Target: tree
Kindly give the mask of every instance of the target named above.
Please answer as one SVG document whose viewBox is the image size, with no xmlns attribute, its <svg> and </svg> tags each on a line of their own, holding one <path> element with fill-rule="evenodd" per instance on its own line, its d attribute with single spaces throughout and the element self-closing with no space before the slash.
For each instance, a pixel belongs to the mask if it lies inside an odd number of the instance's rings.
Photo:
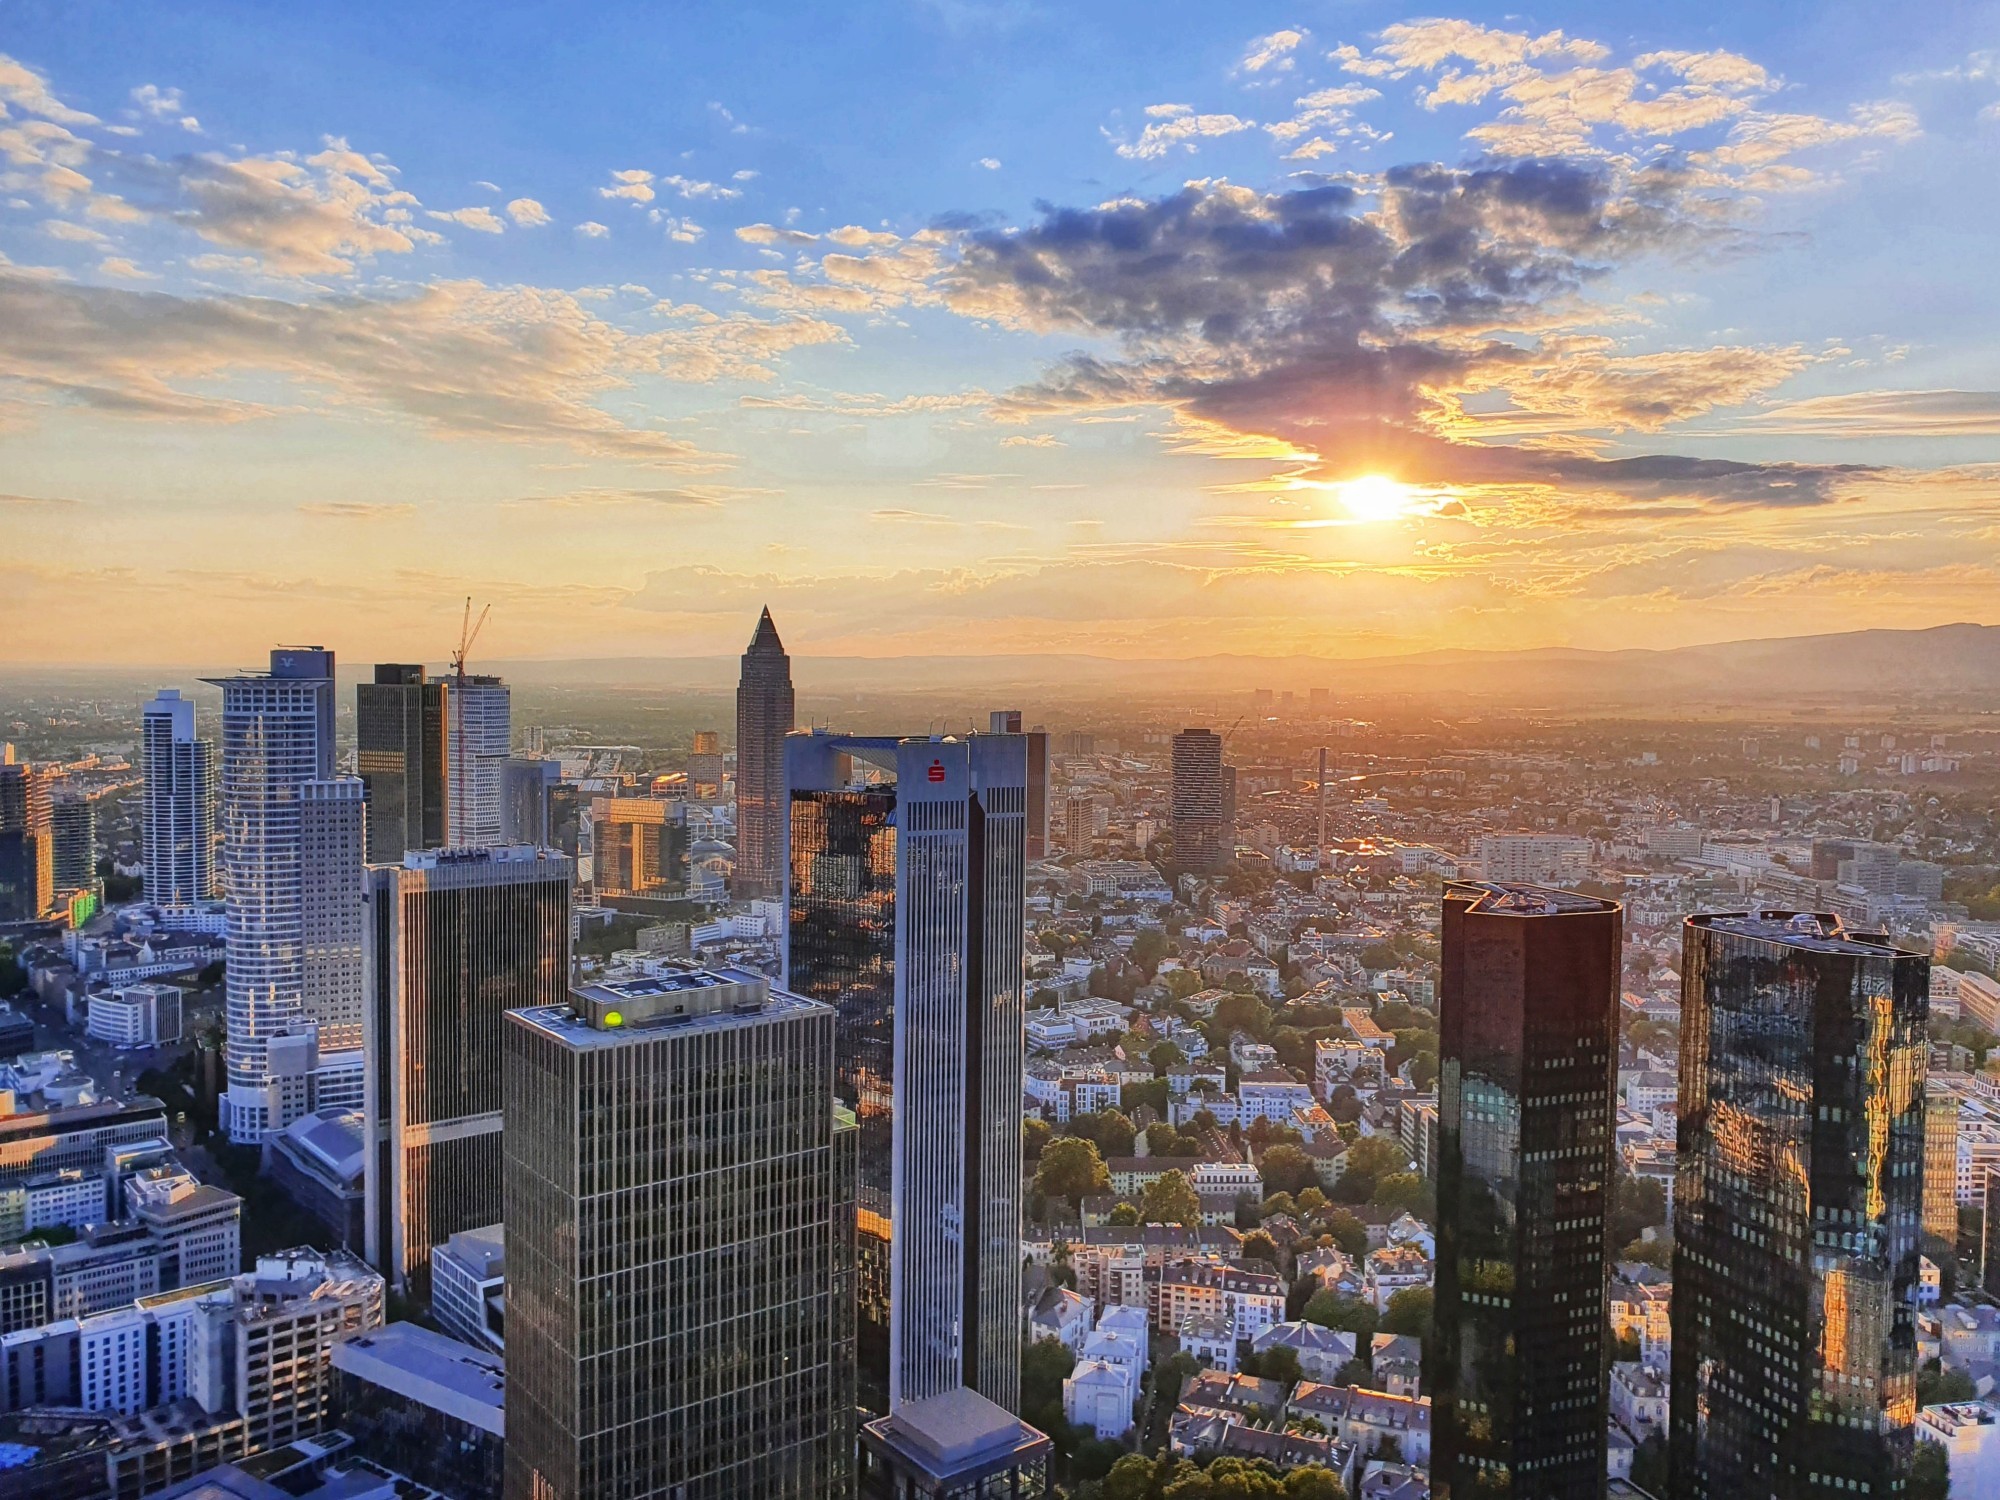
<svg viewBox="0 0 2000 1500">
<path fill-rule="evenodd" d="M 1960 1370 L 1944 1371 L 1936 1367 L 1938 1363 L 1933 1359 L 1920 1369 L 1917 1376 L 1917 1404 L 1923 1406 L 1975 1400 L 1976 1392 L 1970 1377 Z"/>
<path fill-rule="evenodd" d="M 1315 1185 L 1294 1194 L 1297 1212 L 1309 1216 L 1318 1214 L 1327 1207 L 1328 1200 L 1321 1188 Z"/>
<path fill-rule="evenodd" d="M 1671 1239 L 1662 1236 L 1651 1240 L 1641 1239 L 1627 1244 L 1618 1256 L 1619 1260 L 1639 1262 L 1672 1272 L 1674 1244 Z"/>
<path fill-rule="evenodd" d="M 1356 1333 L 1357 1343 L 1364 1343 L 1371 1339 L 1377 1327 L 1376 1309 L 1369 1303 L 1360 1299 L 1343 1297 L 1329 1289 L 1314 1293 L 1302 1313 L 1304 1320 L 1332 1329 Z"/>
<path fill-rule="evenodd" d="M 19 966 L 11 944 L 0 943 L 0 998 L 12 997 L 27 986 L 27 976 Z"/>
<path fill-rule="evenodd" d="M 1326 1220 L 1326 1229 L 1340 1249 L 1351 1258 L 1359 1259 L 1367 1254 L 1368 1246 L 1367 1228 L 1358 1217 L 1344 1209 L 1336 1208 Z"/>
<path fill-rule="evenodd" d="M 1320 1182 L 1315 1162 L 1299 1147 L 1286 1142 L 1272 1146 L 1264 1152 L 1260 1165 L 1267 1191 L 1297 1194 L 1310 1189 L 1319 1189 Z"/>
<path fill-rule="evenodd" d="M 1253 1354 L 1242 1364 L 1243 1372 L 1263 1378 L 1279 1381 L 1290 1387 L 1304 1376 L 1296 1351 L 1288 1346 L 1277 1345 L 1261 1354 Z"/>
<path fill-rule="evenodd" d="M 1021 1415 L 1034 1426 L 1051 1435 L 1068 1429 L 1063 1408 L 1062 1384 L 1074 1368 L 1075 1358 L 1071 1350 L 1057 1339 L 1045 1338 L 1030 1342 L 1023 1351 L 1021 1374 Z"/>
<path fill-rule="evenodd" d="M 1101 1156 L 1108 1158 L 1132 1156 L 1137 1133 L 1128 1116 L 1117 1110 L 1106 1110 L 1074 1116 L 1069 1125 L 1070 1133 L 1095 1142 Z"/>
<path fill-rule="evenodd" d="M 1340 1478 L 1330 1469 L 1316 1464 L 1293 1469 L 1286 1477 L 1284 1483 L 1285 1500 L 1348 1500 L 1347 1492 Z"/>
<path fill-rule="evenodd" d="M 1143 1194 L 1140 1210 L 1144 1223 L 1175 1224 L 1196 1228 L 1201 1223 L 1201 1205 L 1199 1197 L 1184 1175 L 1179 1170 L 1170 1170 L 1147 1185 Z"/>
<path fill-rule="evenodd" d="M 1147 1055 L 1147 1062 L 1154 1068 L 1156 1076 L 1164 1077 L 1169 1070 L 1184 1066 L 1188 1058 L 1178 1045 L 1170 1041 L 1162 1041 L 1154 1046 Z"/>
<path fill-rule="evenodd" d="M 1149 1153 L 1156 1157 L 1181 1158 L 1199 1156 L 1200 1144 L 1192 1137 L 1163 1122 L 1148 1127 L 1145 1136 Z"/>
<path fill-rule="evenodd" d="M 1280 1215 L 1293 1215 L 1297 1208 L 1292 1197 L 1286 1193 L 1275 1193 L 1265 1199 L 1259 1209 L 1259 1220 Z"/>
<path fill-rule="evenodd" d="M 1630 1478 L 1635 1486 L 1655 1495 L 1667 1494 L 1667 1448 L 1664 1436 L 1656 1431 L 1639 1443 L 1635 1449 Z"/>
<path fill-rule="evenodd" d="M 1611 1357 L 1612 1363 L 1636 1363 L 1642 1358 L 1642 1344 L 1637 1332 L 1629 1328 L 1619 1335 L 1614 1342 Z"/>
<path fill-rule="evenodd" d="M 1950 1500 L 1951 1486 L 1948 1450 L 1940 1444 L 1919 1440 L 1917 1444 L 1908 1492 L 1910 1500 Z"/>
<path fill-rule="evenodd" d="M 1101 1482 L 1098 1491 L 1100 1500 L 1150 1500 L 1156 1476 L 1155 1465 L 1152 1459 L 1142 1454 L 1127 1454 L 1114 1463 Z"/>
<path fill-rule="evenodd" d="M 1169 1084 L 1164 1078 L 1153 1078 L 1140 1083 L 1127 1083 L 1122 1086 L 1120 1094 L 1120 1108 L 1128 1117 L 1142 1106 L 1150 1106 L 1157 1115 L 1165 1116 L 1169 1106 Z"/>
<path fill-rule="evenodd" d="M 1156 973 L 1160 961 L 1166 956 L 1168 945 L 1165 935 L 1160 930 L 1148 928 L 1140 931 L 1135 937 L 1129 953 L 1130 960 L 1150 977 Z"/>
<path fill-rule="evenodd" d="M 1358 1355 L 1345 1363 L 1336 1374 L 1332 1384 L 1339 1386 L 1359 1386 L 1365 1389 L 1382 1390 L 1382 1383 L 1375 1375 L 1370 1360 L 1366 1357 Z"/>
<path fill-rule="evenodd" d="M 1665 1226 L 1665 1186 L 1655 1179 L 1635 1176 L 1626 1170 L 1621 1160 L 1617 1166 L 1614 1178 L 1611 1210 L 1607 1227 L 1607 1237 L 1611 1243 L 1621 1245 L 1640 1238 L 1645 1229 Z"/>
<path fill-rule="evenodd" d="M 1438 1054 L 1435 1050 L 1425 1049 L 1414 1054 L 1410 1061 L 1410 1081 L 1416 1088 L 1428 1090 L 1435 1082 L 1439 1072 Z"/>
<path fill-rule="evenodd" d="M 1377 1182 L 1370 1200 L 1375 1206 L 1392 1211 L 1408 1211 L 1422 1213 L 1426 1207 L 1429 1194 L 1428 1186 L 1422 1176 L 1409 1172 L 1399 1172 L 1386 1175 Z"/>
<path fill-rule="evenodd" d="M 1240 1030 L 1260 1040 L 1269 1029 L 1270 1015 L 1268 1007 L 1254 995 L 1245 993 L 1231 993 L 1218 1003 L 1214 1018 L 1214 1026 L 1225 1038 L 1232 1032 Z"/>
<path fill-rule="evenodd" d="M 1363 1109 L 1357 1093 L 1350 1085 L 1343 1083 L 1336 1087 L 1326 1107 L 1329 1115 L 1337 1123 L 1352 1124 L 1358 1120 Z"/>
<path fill-rule="evenodd" d="M 1279 1264 L 1279 1253 L 1276 1243 L 1269 1234 L 1260 1229 L 1245 1236 L 1240 1247 L 1241 1256 L 1247 1260 L 1259 1260 L 1267 1263 L 1275 1269 Z"/>
<path fill-rule="evenodd" d="M 1134 1205 L 1129 1203 L 1120 1203 L 1113 1208 L 1108 1216 L 1108 1224 L 1113 1227 L 1130 1227 L 1138 1225 L 1140 1221 L 1139 1209 Z"/>
<path fill-rule="evenodd" d="M 1382 1331 L 1424 1339 L 1428 1337 L 1431 1329 L 1434 1299 L 1432 1290 L 1427 1287 L 1408 1287 L 1390 1295 L 1380 1326 Z"/>
<path fill-rule="evenodd" d="M 1030 1116 L 1023 1119 L 1023 1154 L 1025 1162 L 1037 1161 L 1054 1134 L 1052 1127 L 1044 1120 Z"/>
<path fill-rule="evenodd" d="M 1375 1177 L 1404 1170 L 1408 1166 L 1409 1158 L 1400 1145 L 1385 1136 L 1364 1136 L 1355 1142 L 1347 1154 L 1347 1171 L 1351 1173 L 1358 1170 Z"/>
<path fill-rule="evenodd" d="M 1045 1196 L 1068 1198 L 1079 1209 L 1082 1198 L 1107 1191 L 1110 1187 L 1110 1176 L 1095 1142 L 1079 1136 L 1065 1136 L 1050 1141 L 1041 1154 L 1034 1182 L 1035 1190 Z"/>
</svg>

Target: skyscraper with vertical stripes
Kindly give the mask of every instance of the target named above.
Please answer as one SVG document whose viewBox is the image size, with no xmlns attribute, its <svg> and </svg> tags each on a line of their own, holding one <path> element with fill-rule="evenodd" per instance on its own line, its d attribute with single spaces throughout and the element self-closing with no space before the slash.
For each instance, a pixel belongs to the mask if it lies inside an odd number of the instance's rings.
<svg viewBox="0 0 2000 1500">
<path fill-rule="evenodd" d="M 836 1088 L 860 1118 L 861 1393 L 864 1403 L 892 1407 L 968 1386 L 1009 1410 L 1018 1406 L 1025 841 L 1028 760 L 1021 735 L 893 739 L 812 733 L 787 739 L 783 868 L 787 871 L 785 986 L 837 1011 Z"/>
<path fill-rule="evenodd" d="M 468 675 L 450 678 L 445 696 L 446 734 L 449 775 L 446 838 L 455 847 L 482 847 L 503 842 L 503 776 L 511 745 L 511 692 L 499 676 Z"/>
<path fill-rule="evenodd" d="M 195 705 L 173 688 L 162 688 L 144 710 L 142 720 L 142 770 L 144 782 L 141 816 L 141 845 L 145 868 L 145 895 L 160 906 L 186 906 L 210 899 L 215 888 L 214 847 L 215 782 L 209 743 L 197 738 Z"/>
<path fill-rule="evenodd" d="M 785 738 L 795 726 L 795 699 L 788 658 L 767 607 L 742 658 L 737 704 L 736 819 L 737 849 L 732 894 L 739 899 L 776 897 L 783 891 L 782 849 L 786 814 L 784 783 Z"/>
</svg>

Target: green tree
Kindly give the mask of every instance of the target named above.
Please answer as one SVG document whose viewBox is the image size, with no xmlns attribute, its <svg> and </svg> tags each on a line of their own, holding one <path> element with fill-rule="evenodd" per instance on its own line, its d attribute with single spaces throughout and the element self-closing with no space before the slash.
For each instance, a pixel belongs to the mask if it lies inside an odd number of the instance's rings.
<svg viewBox="0 0 2000 1500">
<path fill-rule="evenodd" d="M 1151 1500 L 1156 1476 L 1156 1467 L 1152 1459 L 1142 1454 L 1127 1454 L 1114 1463 L 1101 1482 L 1098 1493 L 1101 1500 Z"/>
<path fill-rule="evenodd" d="M 1295 1384 L 1303 1375 L 1296 1351 L 1289 1347 L 1278 1345 L 1260 1354 L 1252 1354 L 1242 1365 L 1243 1372 L 1263 1378 L 1279 1381 L 1289 1386 Z"/>
<path fill-rule="evenodd" d="M 1029 1342 L 1023 1351 L 1021 1375 L 1021 1415 L 1028 1422 L 1052 1436 L 1059 1431 L 1067 1432 L 1062 1396 L 1062 1384 L 1074 1368 L 1075 1358 L 1071 1350 L 1057 1339 L 1045 1338 Z"/>
<path fill-rule="evenodd" d="M 1260 1165 L 1267 1192 L 1299 1194 L 1309 1189 L 1319 1189 L 1320 1182 L 1314 1161 L 1299 1147 L 1286 1142 L 1272 1146 L 1264 1152 Z"/>
<path fill-rule="evenodd" d="M 1667 1491 L 1667 1450 L 1664 1436 L 1655 1431 L 1637 1445 L 1632 1463 L 1631 1478 L 1633 1484 L 1653 1495 L 1665 1495 Z"/>
<path fill-rule="evenodd" d="M 1916 1444 L 1914 1460 L 1908 1492 L 1911 1500 L 1950 1500 L 1951 1486 L 1948 1449 L 1939 1444 L 1920 1440 Z"/>
<path fill-rule="evenodd" d="M 1297 1213 L 1308 1216 L 1318 1215 L 1326 1208 L 1328 1201 L 1322 1189 L 1317 1184 L 1294 1194 Z"/>
<path fill-rule="evenodd" d="M 1368 1249 L 1367 1228 L 1358 1217 L 1343 1208 L 1337 1208 L 1325 1219 L 1326 1230 L 1333 1238 L 1337 1247 L 1350 1257 L 1358 1260 L 1366 1254 Z"/>
<path fill-rule="evenodd" d="M 1434 1299 L 1432 1290 L 1427 1287 L 1409 1287 L 1391 1294 L 1380 1324 L 1381 1331 L 1423 1339 L 1428 1338 L 1431 1329 Z"/>
<path fill-rule="evenodd" d="M 1275 1268 L 1280 1264 L 1278 1246 L 1269 1234 L 1260 1229 L 1245 1236 L 1240 1247 L 1242 1257 L 1247 1260 L 1260 1260 Z"/>
<path fill-rule="evenodd" d="M 1618 1259 L 1642 1263 L 1672 1272 L 1674 1245 L 1670 1238 L 1662 1236 L 1651 1240 L 1641 1239 L 1628 1243 L 1620 1253 Z"/>
<path fill-rule="evenodd" d="M 1353 1332 L 1359 1344 L 1371 1339 L 1377 1328 L 1378 1320 L 1375 1308 L 1363 1299 L 1344 1297 L 1330 1290 L 1320 1290 L 1308 1301 L 1302 1315 L 1304 1319 L 1328 1328 Z"/>
<path fill-rule="evenodd" d="M 1135 1205 L 1128 1203 L 1119 1203 L 1110 1211 L 1107 1221 L 1111 1227 L 1129 1227 L 1138 1225 L 1140 1221 L 1139 1210 Z"/>
<path fill-rule="evenodd" d="M 1365 1389 L 1382 1390 L 1382 1383 L 1375 1375 L 1371 1364 L 1368 1358 L 1358 1355 L 1345 1363 L 1336 1374 L 1332 1384 L 1340 1386 L 1359 1386 Z"/>
<path fill-rule="evenodd" d="M 1200 1146 L 1192 1136 L 1185 1134 L 1162 1122 L 1148 1127 L 1145 1136 L 1149 1153 L 1154 1157 L 1182 1158 L 1199 1156 Z"/>
<path fill-rule="evenodd" d="M 1428 1205 L 1429 1193 L 1428 1185 L 1422 1177 L 1412 1172 L 1398 1172 L 1388 1174 L 1377 1181 L 1369 1202 L 1380 1208 L 1392 1211 L 1409 1211 L 1423 1214 Z"/>
<path fill-rule="evenodd" d="M 1234 993 L 1219 1001 L 1213 1023 L 1225 1041 L 1231 1033 L 1239 1030 L 1261 1040 L 1271 1025 L 1269 1008 L 1253 994 Z"/>
<path fill-rule="evenodd" d="M 12 944 L 0 943 L 0 998 L 10 998 L 25 989 L 27 984 L 27 974 L 19 967 Z"/>
<path fill-rule="evenodd" d="M 1917 1404 L 1922 1406 L 1969 1401 L 1975 1398 L 1976 1390 L 1968 1375 L 1958 1370 L 1945 1371 L 1937 1367 L 1937 1361 L 1927 1361 L 1917 1374 Z"/>
<path fill-rule="evenodd" d="M 1147 1062 L 1154 1068 L 1156 1075 L 1163 1078 L 1170 1069 L 1184 1066 L 1188 1058 L 1178 1045 L 1170 1041 L 1163 1041 L 1156 1044 L 1147 1055 Z"/>
<path fill-rule="evenodd" d="M 1373 1180 L 1387 1174 L 1403 1171 L 1408 1165 L 1409 1158 L 1400 1145 L 1386 1136 L 1363 1136 L 1351 1146 L 1347 1154 L 1346 1169 L 1349 1174 L 1359 1171 L 1366 1174 Z"/>
<path fill-rule="evenodd" d="M 1105 1192 L 1111 1187 L 1109 1173 L 1095 1142 L 1079 1136 L 1066 1136 L 1051 1140 L 1041 1153 L 1034 1181 L 1035 1191 L 1049 1197 L 1068 1197 L 1073 1207 L 1080 1208 L 1081 1198 Z"/>
<path fill-rule="evenodd" d="M 1023 1119 L 1023 1154 L 1025 1162 L 1037 1161 L 1054 1133 L 1052 1127 L 1042 1118 L 1030 1116 Z"/>
<path fill-rule="evenodd" d="M 1131 962 L 1144 971 L 1149 978 L 1155 974 L 1161 960 L 1166 956 L 1168 944 L 1164 933 L 1156 929 L 1147 928 L 1140 931 L 1135 937 L 1129 952 Z"/>
<path fill-rule="evenodd" d="M 1201 1206 L 1199 1197 L 1185 1176 L 1179 1170 L 1170 1170 L 1147 1185 L 1143 1194 L 1140 1210 L 1144 1222 L 1156 1224 L 1176 1224 L 1189 1227 L 1199 1226 L 1201 1219 Z"/>
<path fill-rule="evenodd" d="M 1093 1140 L 1103 1158 L 1131 1157 L 1136 1140 L 1136 1131 L 1129 1117 L 1115 1109 L 1082 1114 L 1072 1118 L 1069 1129 L 1071 1134 Z"/>
<path fill-rule="evenodd" d="M 1310 1465 L 1294 1469 L 1285 1476 L 1284 1487 L 1285 1500 L 1348 1500 L 1347 1492 L 1340 1478 L 1331 1470 L 1319 1465 Z"/>
</svg>

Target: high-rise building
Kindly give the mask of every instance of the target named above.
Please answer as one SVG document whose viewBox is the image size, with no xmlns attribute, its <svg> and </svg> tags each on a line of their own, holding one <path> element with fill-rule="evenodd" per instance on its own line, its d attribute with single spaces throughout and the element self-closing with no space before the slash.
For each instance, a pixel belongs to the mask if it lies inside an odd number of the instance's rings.
<svg viewBox="0 0 2000 1500">
<path fill-rule="evenodd" d="M 750 1496 L 805 1500 L 848 1493 L 854 1476 L 852 1125 L 835 1112 L 833 1012 L 744 971 L 685 970 L 577 991 L 568 1005 L 513 1011 L 505 1035 L 507 1500 L 594 1500 L 594 1496 Z"/>
<path fill-rule="evenodd" d="M 1959 1131 L 1963 1099 L 1957 1090 L 1932 1085 L 1926 1089 L 1925 1156 L 1923 1176 L 1922 1231 L 1954 1247 L 1958 1237 L 1957 1195 Z"/>
<path fill-rule="evenodd" d="M 599 903 L 621 911 L 656 914 L 689 897 L 691 845 L 687 804 L 682 800 L 645 796 L 611 796 L 592 799 L 592 889 Z"/>
<path fill-rule="evenodd" d="M 1190 727 L 1175 735 L 1172 745 L 1171 821 L 1174 844 L 1172 860 L 1175 873 L 1211 873 L 1224 869 L 1233 855 L 1234 831 L 1229 818 L 1230 791 L 1224 767 L 1222 739 L 1210 729 Z"/>
<path fill-rule="evenodd" d="M 1434 1342 L 1424 1361 L 1433 1399 L 1432 1479 L 1439 1500 L 1508 1495 L 1518 1500 L 1594 1500 L 1604 1494 L 1608 1413 L 1605 1282 L 1609 1201 L 1614 1174 L 1622 909 L 1611 902 L 1525 886 L 1453 881 L 1445 887 L 1441 941 L 1439 1094 L 1437 1136 L 1438 1222 Z"/>
<path fill-rule="evenodd" d="M 428 1296 L 430 1249 L 458 1232 L 501 1220 L 501 1060 L 507 1010 L 560 1003 L 569 991 L 572 862 L 548 849 L 503 847 L 411 852 L 400 865 L 370 867 L 367 880 L 366 1133 L 366 1240 L 368 1257 L 398 1287 L 421 1299 Z"/>
<path fill-rule="evenodd" d="M 318 647 L 273 649 L 269 673 L 209 680 L 224 693 L 220 796 L 226 916 L 226 1059 L 228 1086 L 220 1106 L 223 1128 L 237 1144 L 259 1144 L 310 1108 L 310 1061 L 295 1066 L 290 1054 L 309 1052 L 311 1028 L 304 1014 L 304 785 L 333 776 L 334 654 Z M 286 1055 L 284 1068 L 272 1067 L 273 1043 Z"/>
<path fill-rule="evenodd" d="M 1849 931 L 1832 915 L 1767 910 L 1690 916 L 1684 928 L 1669 1458 L 1675 1496 L 1688 1500 L 1897 1494 L 1906 1487 L 1914 1454 L 1916 1313 L 1925 1158 L 1928 961 L 1873 934 Z"/>
<path fill-rule="evenodd" d="M 560 783 L 560 761 L 510 757 L 502 766 L 502 842 L 508 844 L 547 845 L 551 843 L 551 808 L 553 792 Z"/>
<path fill-rule="evenodd" d="M 1088 856 L 1092 851 L 1094 841 L 1097 806 L 1095 797 L 1082 793 L 1071 793 L 1065 801 L 1065 847 L 1072 856 Z"/>
<path fill-rule="evenodd" d="M 989 715 L 989 733 L 1023 734 L 1027 753 L 1027 806 L 1025 844 L 1027 860 L 1032 864 L 1048 858 L 1050 814 L 1048 791 L 1048 735 L 1043 729 L 1023 730 L 1023 713 L 1019 710 L 994 710 Z"/>
<path fill-rule="evenodd" d="M 463 675 L 447 680 L 447 752 L 448 776 L 446 837 L 456 847 L 480 847 L 500 844 L 503 839 L 503 776 L 511 745 L 511 696 L 509 687 L 497 676 Z"/>
<path fill-rule="evenodd" d="M 686 766 L 689 797 L 710 800 L 720 795 L 724 773 L 724 760 L 718 731 L 696 731 Z"/>
<path fill-rule="evenodd" d="M 736 809 L 738 843 L 732 893 L 740 899 L 775 898 L 783 891 L 782 851 L 785 819 L 785 738 L 795 726 L 795 699 L 788 658 L 767 607 L 742 658 L 737 700 Z"/>
<path fill-rule="evenodd" d="M 438 848 L 452 842 L 447 818 L 447 684 L 442 680 L 428 680 L 423 666 L 411 664 L 377 664 L 371 681 L 356 687 L 356 770 L 367 789 L 369 864 L 394 864 L 409 850 Z"/>
<path fill-rule="evenodd" d="M 144 711 L 142 719 L 142 771 L 144 780 L 140 845 L 145 865 L 145 896 L 162 907 L 189 906 L 209 899 L 214 891 L 214 816 L 216 787 L 209 744 L 196 736 L 195 705 L 173 688 L 162 688 Z"/>
<path fill-rule="evenodd" d="M 330 1064 L 332 1055 L 352 1054 L 351 1068 L 359 1070 L 365 996 L 363 874 L 368 802 L 363 781 L 355 776 L 309 781 L 301 789 L 303 981 L 301 994 L 304 1019 L 317 1028 L 322 1067 Z M 349 1101 L 327 1099 L 314 1106 Z"/>
<path fill-rule="evenodd" d="M 40 919 L 51 909 L 54 893 L 50 774 L 14 757 L 11 744 L 0 761 L 0 920 L 21 921 Z"/>
<path fill-rule="evenodd" d="M 96 805 L 88 796 L 77 792 L 55 794 L 51 804 L 52 874 L 54 889 L 60 891 L 94 890 L 96 886 Z"/>
<path fill-rule="evenodd" d="M 1021 1177 L 1019 1146 L 1023 1033 L 1025 751 L 1016 735 L 896 739 L 815 733 L 786 741 L 786 986 L 838 1011 L 837 1088 L 860 1118 L 861 1396 L 865 1404 L 892 1407 L 967 1386 L 1009 1410 L 1018 1405 Z"/>
</svg>

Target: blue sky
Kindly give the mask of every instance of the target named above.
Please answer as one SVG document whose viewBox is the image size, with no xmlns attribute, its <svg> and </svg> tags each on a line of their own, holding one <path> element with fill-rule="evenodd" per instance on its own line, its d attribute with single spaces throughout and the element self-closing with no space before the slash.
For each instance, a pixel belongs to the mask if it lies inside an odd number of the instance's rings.
<svg viewBox="0 0 2000 1500">
<path fill-rule="evenodd" d="M 499 655 L 691 654 L 734 648 L 765 600 L 805 651 L 1377 652 L 1506 636 L 1508 644 L 1655 644 L 1965 618 L 1994 619 L 2000 528 L 1992 193 L 2000 131 L 2000 8 L 1755 5 L 1499 8 L 868 3 L 838 7 L 9 5 L 0 15 L 0 512 L 0 659 L 216 660 L 311 634 L 357 656 L 441 655 L 464 593 L 495 601 L 488 642 Z M 81 635 L 64 622 L 82 595 L 158 629 Z"/>
</svg>

